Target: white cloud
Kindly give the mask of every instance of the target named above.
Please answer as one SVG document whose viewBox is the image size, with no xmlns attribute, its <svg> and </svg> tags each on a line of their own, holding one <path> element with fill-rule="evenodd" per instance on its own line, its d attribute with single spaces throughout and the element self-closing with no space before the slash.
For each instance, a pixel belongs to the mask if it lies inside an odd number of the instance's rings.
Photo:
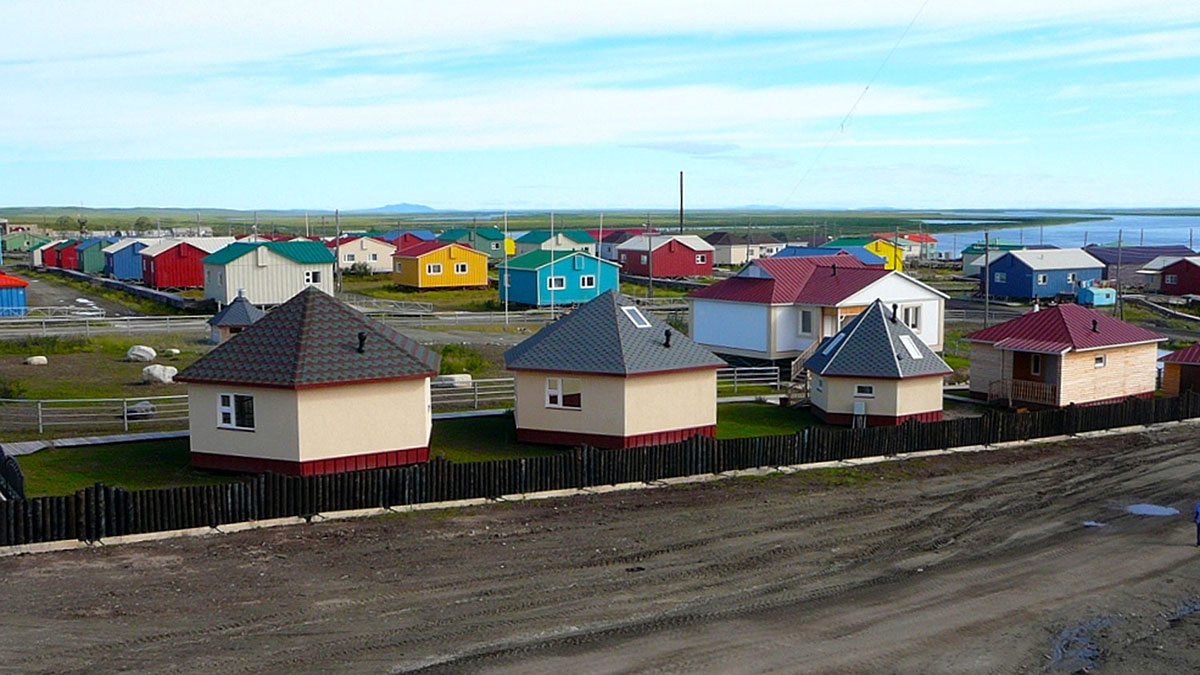
<svg viewBox="0 0 1200 675">
<path fill-rule="evenodd" d="M 1053 98 L 1064 99 L 1148 98 L 1188 96 L 1200 93 L 1200 76 L 1150 78 L 1137 80 L 1071 85 L 1063 88 L 1054 94 Z"/>
<path fill-rule="evenodd" d="M 979 51 L 958 60 L 964 63 L 996 63 L 1041 60 L 1066 60 L 1087 64 L 1105 64 L 1190 58 L 1200 56 L 1200 28 L 1145 32 L 1081 40 L 1057 40 L 1051 44 L 1025 45 L 1003 49 Z"/>
</svg>

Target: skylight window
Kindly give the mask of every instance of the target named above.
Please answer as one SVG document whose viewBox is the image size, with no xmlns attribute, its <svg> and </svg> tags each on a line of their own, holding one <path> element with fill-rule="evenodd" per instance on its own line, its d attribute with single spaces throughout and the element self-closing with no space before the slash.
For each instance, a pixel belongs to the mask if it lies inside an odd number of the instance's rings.
<svg viewBox="0 0 1200 675">
<path fill-rule="evenodd" d="M 833 337 L 830 342 L 822 351 L 822 355 L 829 356 L 840 343 L 845 335 L 841 333 L 839 333 Z"/>
<path fill-rule="evenodd" d="M 900 335 L 899 339 L 910 357 L 914 359 L 923 359 L 923 354 L 918 349 L 911 336 L 905 335 Z"/>
<path fill-rule="evenodd" d="M 650 323 L 637 307 L 633 306 L 623 306 L 621 309 L 635 326 L 639 328 L 647 328 L 652 327 Z"/>
</svg>

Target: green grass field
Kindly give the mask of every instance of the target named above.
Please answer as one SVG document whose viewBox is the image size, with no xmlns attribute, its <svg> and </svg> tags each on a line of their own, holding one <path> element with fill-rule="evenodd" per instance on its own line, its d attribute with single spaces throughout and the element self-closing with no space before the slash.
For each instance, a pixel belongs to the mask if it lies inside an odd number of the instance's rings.
<svg viewBox="0 0 1200 675">
<path fill-rule="evenodd" d="M 788 434 L 794 433 L 801 428 L 815 424 L 815 418 L 808 412 L 765 403 L 729 403 L 718 406 L 717 438 L 721 439 Z"/>
<path fill-rule="evenodd" d="M 197 470 L 190 467 L 187 439 L 76 447 L 44 450 L 17 459 L 26 480 L 26 496 L 65 495 L 98 482 L 130 489 L 147 489 L 237 481 L 237 476 Z"/>
</svg>

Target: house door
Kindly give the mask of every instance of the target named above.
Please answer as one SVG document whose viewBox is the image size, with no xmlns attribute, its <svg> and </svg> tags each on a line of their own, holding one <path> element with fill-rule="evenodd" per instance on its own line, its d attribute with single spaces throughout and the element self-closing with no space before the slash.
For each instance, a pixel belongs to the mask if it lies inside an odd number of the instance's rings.
<svg viewBox="0 0 1200 675">
<path fill-rule="evenodd" d="M 824 315 L 823 320 L 823 328 L 822 337 L 826 337 L 831 336 L 837 332 L 837 328 L 835 325 L 835 317 L 832 315 Z"/>
</svg>

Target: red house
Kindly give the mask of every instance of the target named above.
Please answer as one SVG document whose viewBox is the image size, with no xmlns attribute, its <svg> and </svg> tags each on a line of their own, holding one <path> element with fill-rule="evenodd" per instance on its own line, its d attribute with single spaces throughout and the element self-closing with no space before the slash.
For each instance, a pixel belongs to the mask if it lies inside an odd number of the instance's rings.
<svg viewBox="0 0 1200 675">
<path fill-rule="evenodd" d="M 155 245 L 144 248 L 139 252 L 142 257 L 143 283 L 152 288 L 195 288 L 204 286 L 203 267 L 200 260 L 235 241 L 234 237 L 210 237 L 189 239 L 167 239 Z"/>
<path fill-rule="evenodd" d="M 72 240 L 56 248 L 57 254 L 54 266 L 63 269 L 76 270 L 78 263 L 78 254 L 76 249 L 83 240 Z"/>
<path fill-rule="evenodd" d="M 710 276 L 712 272 L 714 247 L 696 235 L 653 235 L 634 237 L 617 246 L 617 259 L 625 273 L 648 277 L 652 268 L 654 278 L 700 276 Z M 648 252 L 652 249 L 652 258 Z"/>
<path fill-rule="evenodd" d="M 1200 293 L 1200 257 L 1184 257 L 1162 269 L 1161 276 L 1161 292 L 1170 295 L 1182 295 Z"/>
</svg>

